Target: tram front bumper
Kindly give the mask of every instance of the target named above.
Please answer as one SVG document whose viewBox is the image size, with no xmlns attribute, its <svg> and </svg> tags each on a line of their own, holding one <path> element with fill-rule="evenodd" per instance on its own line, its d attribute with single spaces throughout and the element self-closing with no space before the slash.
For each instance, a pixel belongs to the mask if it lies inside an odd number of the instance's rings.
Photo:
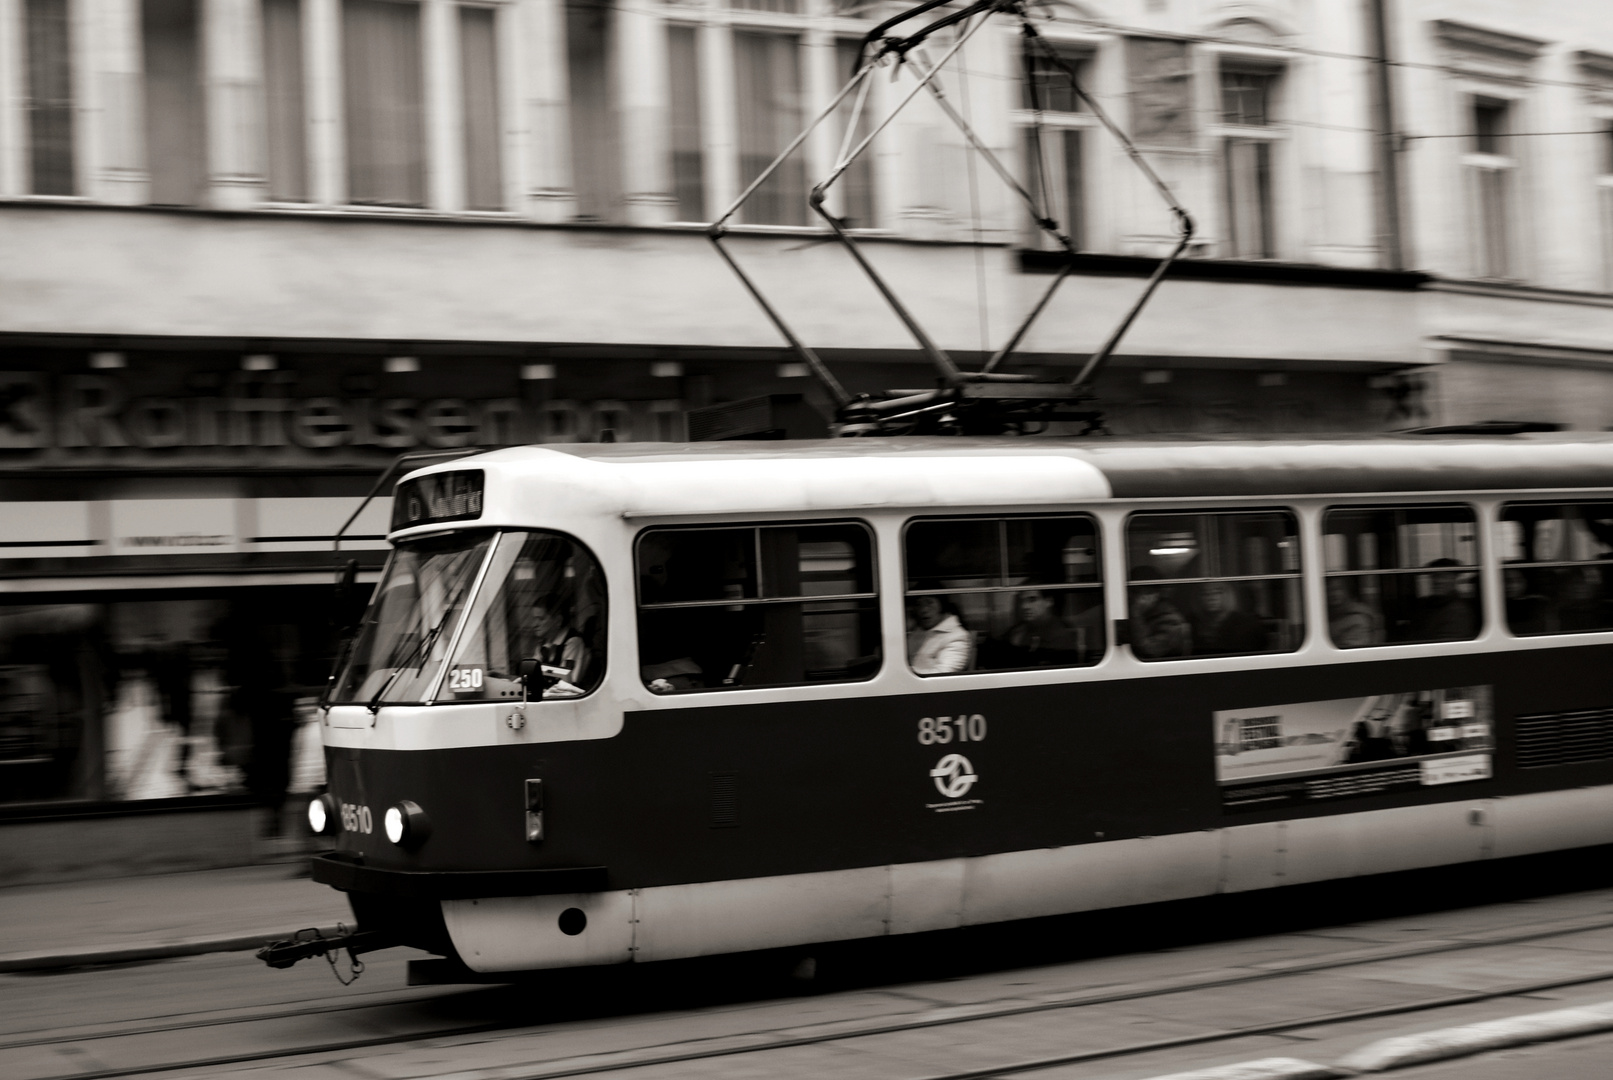
<svg viewBox="0 0 1613 1080">
<path fill-rule="evenodd" d="M 504 870 L 448 871 L 400 870 L 365 865 L 362 857 L 329 851 L 311 858 L 312 879 L 346 892 L 375 894 L 402 898 L 444 900 L 602 892 L 608 888 L 608 869 L 602 866 Z"/>
</svg>

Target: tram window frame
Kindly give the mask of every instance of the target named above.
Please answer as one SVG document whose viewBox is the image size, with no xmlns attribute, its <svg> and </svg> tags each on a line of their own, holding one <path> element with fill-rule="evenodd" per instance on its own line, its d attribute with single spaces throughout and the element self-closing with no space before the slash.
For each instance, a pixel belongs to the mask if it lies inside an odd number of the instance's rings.
<svg viewBox="0 0 1613 1080">
<path fill-rule="evenodd" d="M 1606 632 L 1613 629 L 1613 605 L 1606 594 L 1613 581 L 1613 537 L 1601 542 L 1604 550 L 1588 557 L 1543 559 L 1529 557 L 1537 541 L 1534 535 L 1509 537 L 1507 525 L 1521 523 L 1519 512 L 1529 510 L 1537 525 L 1544 521 L 1613 521 L 1613 500 L 1582 499 L 1503 503 L 1498 509 L 1493 541 L 1503 584 L 1502 607 L 1508 631 L 1517 638 Z M 1584 532 L 1564 528 L 1556 541 L 1559 548 L 1577 539 L 1594 539 L 1596 528 L 1587 524 Z M 1571 574 L 1601 592 L 1601 600 L 1567 595 L 1573 584 Z M 1581 515 L 1569 517 L 1568 512 L 1595 507 L 1604 509 L 1606 516 L 1593 520 Z M 1525 558 L 1508 558 L 1508 551 L 1521 548 Z M 1600 610 L 1599 625 L 1583 625 Z M 1592 578 L 1582 573 L 1587 570 L 1597 571 Z M 1560 511 L 1555 517 L 1539 512 Z M 1515 586 L 1521 587 L 1520 595 L 1512 595 Z"/>
<path fill-rule="evenodd" d="M 534 658 L 559 679 L 532 696 L 532 700 L 577 700 L 595 693 L 604 683 L 607 666 L 609 596 L 603 566 L 595 552 L 575 536 L 560 530 L 536 528 L 503 528 L 498 531 L 456 631 L 431 699 L 436 704 L 494 703 L 528 699 L 519 670 L 523 660 Z M 541 622 L 532 616 L 540 607 L 545 613 Z M 532 557 L 540 552 L 552 557 L 540 560 Z M 550 573 L 540 576 L 537 570 L 547 567 Z"/>
<path fill-rule="evenodd" d="M 1140 511 L 1128 515 L 1122 540 L 1125 554 L 1127 621 L 1126 638 L 1135 659 L 1148 663 L 1196 659 L 1292 654 L 1304 647 L 1308 632 L 1308 614 L 1304 603 L 1305 550 L 1298 514 L 1290 507 L 1244 507 L 1222 508 L 1185 507 Z M 1277 519 L 1285 525 L 1284 540 L 1273 545 L 1280 552 L 1285 542 L 1291 545 L 1290 554 L 1278 554 L 1278 564 L 1285 566 L 1291 557 L 1292 567 L 1272 572 L 1228 574 L 1218 572 L 1177 575 L 1162 574 L 1157 561 L 1139 561 L 1135 541 L 1139 524 L 1170 519 L 1233 519 L 1238 518 Z M 1203 596 L 1197 598 L 1197 605 L 1180 601 L 1175 590 L 1187 585 L 1202 593 L 1204 585 L 1228 585 L 1233 604 L 1221 621 L 1251 610 L 1247 603 L 1250 589 L 1266 582 L 1284 582 L 1278 600 L 1284 615 L 1258 615 L 1269 648 L 1199 649 L 1199 626 L 1183 609 L 1203 605 Z M 1248 555 L 1223 555 L 1221 534 L 1207 530 L 1200 524 L 1192 534 L 1194 550 L 1169 553 L 1189 555 L 1183 566 L 1201 558 L 1217 572 L 1224 561 L 1242 562 Z M 1246 620 L 1234 620 L 1217 632 L 1225 634 L 1249 634 L 1253 629 Z M 1202 542 L 1206 535 L 1216 538 L 1213 551 Z M 1167 553 L 1162 549 L 1148 553 L 1157 557 Z"/>
<path fill-rule="evenodd" d="M 1076 649 L 1056 652 L 1077 654 L 1071 662 L 981 665 L 982 655 L 1007 657 L 1021 650 L 1032 656 L 1039 650 L 1036 642 L 1028 646 L 1011 641 L 1011 632 L 1024 622 L 1023 618 L 995 637 L 980 637 L 984 632 L 959 625 L 972 638 L 966 669 L 926 672 L 916 670 L 909 655 L 909 669 L 923 679 L 969 674 L 1086 668 L 1102 663 L 1109 652 L 1101 522 L 1091 513 L 998 514 L 994 515 L 951 515 L 910 518 L 902 528 L 903 588 L 904 607 L 912 608 L 915 598 L 929 596 L 943 598 L 942 616 L 961 614 L 946 609 L 947 597 L 1093 592 L 1097 599 L 1073 617 L 1080 618 L 1091 612 L 1097 613 L 1094 627 L 1065 627 L 1075 633 L 1078 644 L 1081 631 L 1094 628 L 1098 638 L 1092 648 L 1077 644 Z M 996 584 L 976 584 L 915 589 L 911 540 L 913 528 L 948 524 L 995 525 Z M 1091 580 L 1078 582 L 1048 581 L 1008 584 L 1013 548 L 1009 532 L 1011 523 L 1082 521 L 1090 527 Z"/>
<path fill-rule="evenodd" d="M 864 683 L 876 677 L 884 665 L 879 585 L 879 548 L 876 534 L 865 520 L 839 518 L 826 520 L 744 521 L 649 527 L 639 532 L 633 542 L 638 667 L 643 685 L 660 696 L 741 690 Z M 722 596 L 645 603 L 645 542 L 659 536 L 684 536 L 701 533 L 751 533 L 743 552 L 745 576 L 725 584 Z M 868 589 L 835 593 L 781 592 L 769 584 L 769 564 L 777 565 L 778 551 L 770 551 L 762 535 L 770 531 L 836 529 L 856 529 L 862 537 L 860 552 L 854 547 L 850 571 Z M 763 628 L 754 630 L 741 658 L 723 670 L 706 671 L 693 648 L 688 655 L 648 663 L 646 651 L 656 636 L 645 613 L 703 612 L 741 614 L 747 609 L 761 609 Z M 845 677 L 786 679 L 747 682 L 744 677 L 753 670 L 788 666 L 789 649 L 800 651 L 803 676 L 812 632 L 802 619 L 798 642 L 783 641 L 783 649 L 763 653 L 770 633 L 767 609 L 786 611 L 792 607 L 805 615 L 839 616 L 853 620 L 859 643 L 872 651 L 846 657 Z M 812 609 L 813 605 L 851 604 L 848 610 Z M 701 628 L 685 626 L 685 634 L 695 634 Z M 658 635 L 664 643 L 671 638 L 664 630 Z M 859 554 L 867 556 L 861 566 L 855 561 Z M 707 631 L 721 625 L 708 620 Z M 796 556 L 796 574 L 804 573 Z"/>
<path fill-rule="evenodd" d="M 1420 503 L 1412 504 L 1338 504 L 1326 507 L 1319 518 L 1325 618 L 1330 642 L 1339 649 L 1438 644 L 1477 640 L 1485 630 L 1483 571 L 1484 553 L 1480 543 L 1481 516 L 1473 505 L 1464 503 Z M 1373 529 L 1347 533 L 1329 528 L 1337 515 L 1395 515 L 1393 561 L 1398 564 L 1406 561 L 1398 549 L 1401 528 L 1418 525 L 1468 525 L 1469 536 L 1455 538 L 1456 544 L 1470 544 L 1471 562 L 1449 561 L 1449 554 L 1426 560 L 1419 554 L 1415 565 L 1354 567 L 1354 563 L 1366 561 L 1362 539 Z M 1472 624 L 1471 633 L 1417 635 L 1419 618 L 1434 626 L 1451 610 L 1451 599 L 1466 601 Z M 1421 603 L 1432 598 L 1435 581 L 1449 580 L 1455 588 L 1438 607 Z M 1412 580 L 1411 592 L 1398 586 L 1393 620 L 1384 579 Z M 1356 536 L 1342 545 L 1346 569 L 1334 569 L 1336 544 L 1329 537 Z M 1357 583 L 1333 596 L 1333 581 Z M 1438 514 L 1466 514 L 1465 520 L 1433 518 Z M 1464 576 L 1471 587 L 1471 596 L 1460 595 Z M 1382 554 L 1374 543 L 1371 561 L 1382 562 Z M 1425 521 L 1403 520 L 1420 514 L 1431 516 Z M 1418 578 L 1427 578 L 1429 592 L 1424 592 Z M 1396 628 L 1406 625 L 1404 635 Z"/>
</svg>

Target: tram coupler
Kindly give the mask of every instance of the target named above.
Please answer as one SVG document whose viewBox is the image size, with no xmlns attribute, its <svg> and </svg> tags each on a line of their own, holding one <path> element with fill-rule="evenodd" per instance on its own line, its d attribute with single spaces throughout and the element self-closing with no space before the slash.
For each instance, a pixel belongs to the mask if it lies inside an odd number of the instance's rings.
<svg viewBox="0 0 1613 1080">
<path fill-rule="evenodd" d="M 277 969 L 289 968 L 301 960 L 314 957 L 331 957 L 345 950 L 352 958 L 361 953 L 392 947 L 399 944 L 394 935 L 383 931 L 349 931 L 339 923 L 335 936 L 327 936 L 317 928 L 300 929 L 290 938 L 269 943 L 256 953 L 256 958 Z"/>
</svg>

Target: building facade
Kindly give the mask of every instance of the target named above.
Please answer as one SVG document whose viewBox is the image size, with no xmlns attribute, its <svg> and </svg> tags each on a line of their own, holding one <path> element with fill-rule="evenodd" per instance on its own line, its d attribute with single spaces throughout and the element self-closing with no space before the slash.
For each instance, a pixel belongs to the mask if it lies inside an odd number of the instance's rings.
<svg viewBox="0 0 1613 1080">
<path fill-rule="evenodd" d="M 862 36 L 901 5 L 853 0 L 0 0 L 0 614 L 0 802 L 31 805 L 283 793 L 342 615 L 330 600 L 331 535 L 397 453 L 537 441 L 682 439 L 690 407 L 815 388 L 702 232 L 852 74 Z M 1135 325 L 1097 387 L 1116 433 L 1366 431 L 1506 417 L 1601 429 L 1613 419 L 1613 8 L 1563 0 L 1070 0 L 1036 11 L 1038 31 L 1135 142 L 1199 225 L 1191 251 Z M 1082 254 L 1020 353 L 1021 369 L 1073 372 L 1107 334 L 1175 238 L 1172 216 L 1095 117 L 1008 19 L 977 29 L 939 77 L 948 99 L 1069 232 Z M 1065 261 L 939 107 L 922 97 L 904 110 L 832 191 L 829 203 L 940 345 L 966 366 L 997 348 Z M 850 137 L 866 135 L 955 39 L 946 34 L 875 75 L 862 113 L 849 101 L 748 201 L 729 244 L 852 391 L 923 385 L 934 376 L 920 350 L 807 210 L 805 196 Z M 387 512 L 382 499 L 357 523 L 345 551 L 373 581 Z"/>
</svg>

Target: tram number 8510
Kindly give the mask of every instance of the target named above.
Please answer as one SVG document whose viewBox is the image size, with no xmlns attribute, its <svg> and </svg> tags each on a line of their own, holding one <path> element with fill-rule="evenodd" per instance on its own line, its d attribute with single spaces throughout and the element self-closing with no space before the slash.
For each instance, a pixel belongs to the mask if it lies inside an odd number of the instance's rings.
<svg viewBox="0 0 1613 1080">
<path fill-rule="evenodd" d="M 981 742 L 986 736 L 987 727 L 985 718 L 980 713 L 966 716 L 960 715 L 955 717 L 945 716 L 920 718 L 918 725 L 917 741 L 922 745 L 947 744 L 955 740 L 959 742 Z"/>
<path fill-rule="evenodd" d="M 373 830 L 373 818 L 371 810 L 368 806 L 351 804 L 343 802 L 340 806 L 340 817 L 343 830 L 352 833 L 370 834 Z"/>
</svg>

